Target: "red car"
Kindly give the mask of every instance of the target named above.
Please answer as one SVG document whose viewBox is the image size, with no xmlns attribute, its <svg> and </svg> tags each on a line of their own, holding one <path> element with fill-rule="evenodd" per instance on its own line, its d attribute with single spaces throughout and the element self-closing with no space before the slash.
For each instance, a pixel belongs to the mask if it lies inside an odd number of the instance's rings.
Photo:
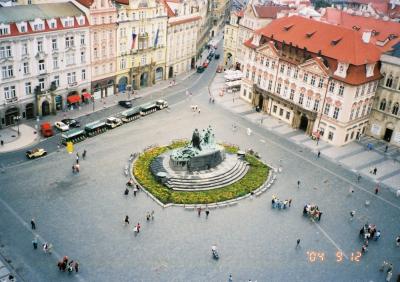
<svg viewBox="0 0 400 282">
<path fill-rule="evenodd" d="M 202 66 L 205 68 L 207 68 L 209 64 L 209 62 L 207 59 L 203 64 Z"/>
</svg>

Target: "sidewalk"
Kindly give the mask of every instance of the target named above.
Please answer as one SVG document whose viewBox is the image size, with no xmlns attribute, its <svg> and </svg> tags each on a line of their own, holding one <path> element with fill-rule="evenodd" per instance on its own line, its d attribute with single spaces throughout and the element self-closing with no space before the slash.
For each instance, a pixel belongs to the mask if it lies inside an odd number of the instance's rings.
<svg viewBox="0 0 400 282">
<path fill-rule="evenodd" d="M 0 145 L 0 153 L 4 153 L 7 152 L 12 151 L 26 147 L 40 141 L 40 137 L 37 132 L 34 128 L 25 124 L 19 124 L 19 136 L 17 131 L 14 126 L 0 130 L 0 139 L 4 141 L 4 145 Z"/>
<path fill-rule="evenodd" d="M 359 142 L 353 142 L 340 147 L 336 147 L 322 141 L 317 142 L 300 130 L 294 129 L 288 124 L 276 118 L 266 114 L 256 112 L 252 106 L 247 102 L 239 98 L 237 94 L 224 93 L 222 97 L 219 94 L 225 83 L 223 73 L 217 74 L 210 87 L 211 94 L 215 97 L 216 102 L 226 109 L 243 117 L 266 130 L 270 131 L 282 136 L 292 142 L 309 149 L 316 154 L 319 150 L 322 156 L 347 168 L 356 174 L 360 173 L 364 177 L 376 182 L 381 186 L 385 186 L 395 192 L 400 189 L 400 149 L 390 146 L 385 153 L 385 145 L 382 141 L 373 139 L 369 137 L 365 137 Z M 374 150 L 366 150 L 366 143 L 373 143 Z M 377 169 L 376 175 L 370 172 L 376 167 Z"/>
</svg>

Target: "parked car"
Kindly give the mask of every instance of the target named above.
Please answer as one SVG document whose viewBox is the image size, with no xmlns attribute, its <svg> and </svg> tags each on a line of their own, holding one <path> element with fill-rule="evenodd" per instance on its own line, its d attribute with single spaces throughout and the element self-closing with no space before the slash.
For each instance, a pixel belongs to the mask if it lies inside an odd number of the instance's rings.
<svg viewBox="0 0 400 282">
<path fill-rule="evenodd" d="M 60 121 L 56 122 L 54 123 L 56 124 L 54 124 L 57 129 L 64 132 L 64 131 L 68 131 L 69 130 L 69 126 L 66 124 Z"/>
<path fill-rule="evenodd" d="M 43 137 L 49 137 L 54 135 L 54 132 L 52 127 L 50 123 L 49 122 L 45 122 L 43 123 L 42 123 L 40 127 L 40 131 Z"/>
<path fill-rule="evenodd" d="M 209 64 L 209 61 L 207 60 L 203 63 L 202 67 L 203 65 L 203 68 L 207 68 Z"/>
<path fill-rule="evenodd" d="M 119 101 L 118 104 L 123 107 L 126 108 L 132 108 L 132 104 L 131 101 L 127 100 L 121 100 L 123 101 Z"/>
<path fill-rule="evenodd" d="M 117 127 L 123 124 L 122 120 L 119 118 L 113 117 L 109 117 L 108 119 L 107 117 L 106 123 L 107 127 L 112 129 L 113 128 Z"/>
<path fill-rule="evenodd" d="M 64 119 L 60 121 L 62 122 L 70 127 L 75 128 L 80 127 L 80 125 L 79 121 L 75 120 L 76 119 L 72 119 L 66 118 L 68 119 Z"/>
<path fill-rule="evenodd" d="M 160 110 L 168 107 L 168 102 L 164 100 L 160 99 L 161 100 L 157 100 L 156 103 L 156 104 Z"/>
<path fill-rule="evenodd" d="M 217 68 L 216 72 L 218 73 L 222 73 L 224 68 L 223 67 L 222 65 L 219 65 Z"/>
<path fill-rule="evenodd" d="M 220 54 L 215 54 L 215 58 L 217 61 L 220 57 Z"/>
<path fill-rule="evenodd" d="M 197 73 L 201 73 L 204 72 L 205 68 L 202 66 L 198 66 L 197 69 Z"/>
<path fill-rule="evenodd" d="M 36 148 L 31 150 L 30 150 L 26 152 L 26 155 L 28 159 L 32 159 L 41 157 L 47 155 L 47 153 L 44 149 L 40 148 Z"/>
</svg>

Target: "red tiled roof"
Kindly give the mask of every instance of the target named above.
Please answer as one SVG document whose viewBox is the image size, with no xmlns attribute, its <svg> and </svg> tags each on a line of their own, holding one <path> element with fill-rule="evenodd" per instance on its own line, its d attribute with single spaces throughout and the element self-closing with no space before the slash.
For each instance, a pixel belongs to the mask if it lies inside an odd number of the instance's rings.
<svg viewBox="0 0 400 282">
<path fill-rule="evenodd" d="M 129 5 L 129 0 L 115 0 L 116 2 L 124 5 Z"/>
<path fill-rule="evenodd" d="M 244 10 L 239 10 L 241 11 L 235 11 L 234 13 L 239 17 L 243 17 L 244 15 Z"/>
<path fill-rule="evenodd" d="M 77 0 L 77 2 L 88 8 L 93 4 L 94 0 Z"/>
<path fill-rule="evenodd" d="M 375 62 L 379 60 L 381 52 L 374 44 L 368 44 L 363 42 L 360 33 L 350 28 L 342 27 L 297 16 L 291 16 L 278 19 L 273 21 L 265 27 L 258 30 L 255 32 L 269 38 L 281 42 L 285 41 L 288 45 L 291 42 L 293 46 L 297 46 L 301 49 L 307 48 L 308 51 L 316 54 L 320 51 L 324 56 L 355 65 L 362 65 L 369 62 Z"/>
<path fill-rule="evenodd" d="M 376 19 L 376 18 L 353 15 L 343 11 L 332 8 L 327 8 L 325 13 L 322 19 L 330 23 L 350 28 L 353 28 L 361 34 L 366 31 L 376 31 L 375 35 L 371 36 L 371 42 L 375 44 L 379 41 L 385 41 L 389 36 L 393 35 L 398 37 L 391 40 L 383 46 L 378 46 L 382 51 L 386 51 L 391 50 L 393 45 L 400 41 L 400 23 L 395 22 L 391 21 L 384 21 L 381 19 Z"/>
<path fill-rule="evenodd" d="M 202 18 L 200 17 L 202 16 L 198 16 L 189 18 L 185 19 L 179 20 L 171 22 L 170 21 L 170 25 L 176 25 L 185 23 L 190 22 L 196 21 Z"/>
<path fill-rule="evenodd" d="M 287 6 L 273 5 L 253 5 L 253 10 L 256 16 L 260 18 L 267 18 L 276 19 L 277 17 L 278 12 L 282 11 L 283 10 L 287 10 L 291 9 Z"/>
<path fill-rule="evenodd" d="M 175 14 L 171 8 L 168 4 L 166 0 L 160 0 L 164 5 L 167 11 L 167 16 L 170 17 L 174 17 L 175 15 Z"/>
<path fill-rule="evenodd" d="M 85 24 L 83 25 L 79 25 L 76 19 L 74 17 L 74 26 L 72 27 L 63 27 L 62 23 L 60 19 L 61 18 L 56 18 L 57 26 L 57 28 L 51 29 L 48 25 L 47 20 L 44 21 L 44 30 L 38 31 L 33 31 L 29 23 L 27 25 L 27 32 L 20 33 L 18 29 L 16 23 L 10 23 L 10 34 L 4 35 L 0 35 L 0 38 L 14 37 L 16 36 L 33 34 L 38 33 L 51 32 L 59 30 L 63 30 L 77 28 L 85 27 L 89 26 L 89 23 L 87 18 L 85 16 Z"/>
</svg>

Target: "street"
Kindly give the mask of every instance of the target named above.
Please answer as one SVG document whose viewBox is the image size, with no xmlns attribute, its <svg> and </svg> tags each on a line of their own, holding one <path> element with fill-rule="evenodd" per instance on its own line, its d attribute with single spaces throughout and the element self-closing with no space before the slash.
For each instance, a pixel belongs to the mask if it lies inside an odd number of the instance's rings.
<svg viewBox="0 0 400 282">
<path fill-rule="evenodd" d="M 383 189 L 378 194 L 374 194 L 375 183 L 366 179 L 357 184 L 353 172 L 327 159 L 317 159 L 314 153 L 291 142 L 278 134 L 274 134 L 215 103 L 210 105 L 207 87 L 214 75 L 218 62 L 214 60 L 203 74 L 197 74 L 178 86 L 159 93 L 153 99 L 163 97 L 170 105 L 170 111 L 160 111 L 80 143 L 74 147 L 81 154 L 85 148 L 88 152 L 86 159 L 80 161 L 81 170 L 80 174 L 72 174 L 71 166 L 75 161 L 75 154 L 70 155 L 63 149 L 57 153 L 58 136 L 39 144 L 50 152 L 47 157 L 33 161 L 22 161 L 12 166 L 6 164 L 25 157 L 21 152 L 8 153 L 1 156 L 5 169 L 0 175 L 0 253 L 11 260 L 11 264 L 24 281 L 226 281 L 230 273 L 235 281 L 383 281 L 385 275 L 378 270 L 384 259 L 394 263 L 394 278 L 399 273 L 399 249 L 395 244 L 395 237 L 400 234 L 400 202 L 391 192 Z M 282 170 L 273 186 L 258 198 L 244 200 L 234 207 L 211 210 L 209 218 L 198 217 L 196 212 L 174 207 L 163 209 L 142 192 L 135 197 L 131 194 L 123 196 L 126 180 L 123 170 L 132 152 L 139 152 L 151 144 L 168 144 L 172 139 L 190 138 L 194 128 L 205 128 L 211 124 L 215 130 L 217 140 L 237 144 L 243 149 L 251 148 L 260 154 L 264 161 L 276 167 L 282 164 Z M 365 223 L 376 224 L 383 236 L 377 241 L 370 240 L 369 251 L 359 259 L 357 254 L 361 249 L 362 243 L 357 234 Z M 70 275 L 58 271 L 57 262 L 64 255 L 80 262 L 80 273 Z M 303 206 L 308 203 L 318 205 L 323 213 L 321 221 L 315 223 L 302 215 Z M 44 254 L 41 249 L 33 250 L 31 241 L 36 233 L 44 240 L 54 245 L 53 255 Z M 283 199 L 293 199 L 293 204 L 288 210 L 271 209 L 272 194 Z M 123 110 L 116 106 L 81 119 L 83 123 L 105 117 Z M 211 258 L 211 248 L 214 244 L 218 246 L 220 258 L 217 262 Z M 154 221 L 146 222 L 145 215 L 152 210 L 156 211 Z M 131 230 L 138 221 L 143 227 L 136 237 Z M 38 229 L 33 233 L 28 222 L 35 217 Z M 193 103 L 201 109 L 201 114 L 190 111 Z M 131 226 L 123 226 L 125 215 L 129 215 Z M 193 98 L 186 99 L 186 88 L 193 93 Z M 349 219 L 351 210 L 357 211 L 354 220 Z M 144 103 L 151 98 L 147 97 L 134 102 Z M 238 131 L 232 131 L 233 122 L 238 126 Z M 301 238 L 301 245 L 296 249 L 297 238 Z M 251 129 L 252 135 L 247 135 L 247 128 Z M 351 186 L 355 192 L 349 196 Z"/>
</svg>

